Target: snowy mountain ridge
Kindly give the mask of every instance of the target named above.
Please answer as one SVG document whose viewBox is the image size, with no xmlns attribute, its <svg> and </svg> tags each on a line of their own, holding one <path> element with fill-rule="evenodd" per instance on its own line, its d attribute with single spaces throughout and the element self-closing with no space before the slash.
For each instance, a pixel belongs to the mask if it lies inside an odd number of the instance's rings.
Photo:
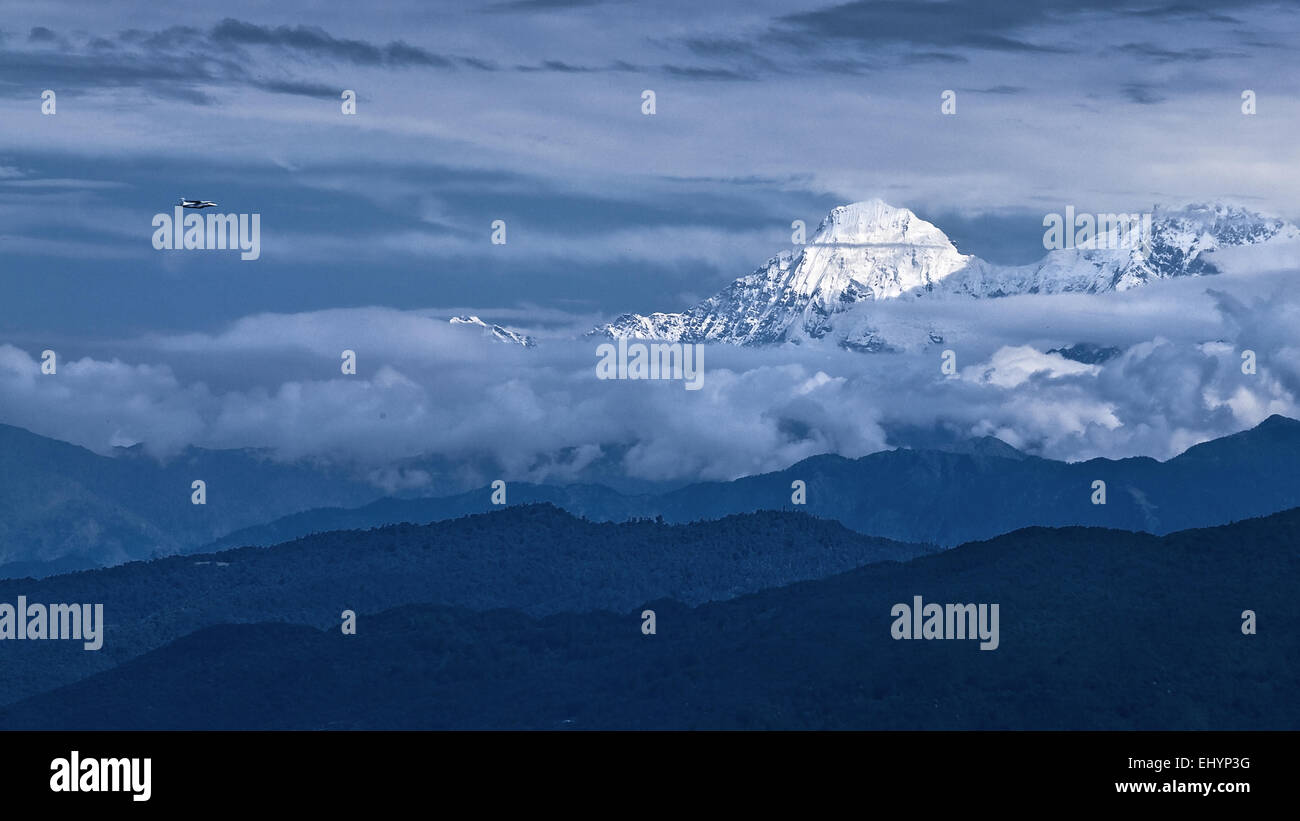
<svg viewBox="0 0 1300 821">
<path fill-rule="evenodd" d="M 833 208 L 806 245 L 779 253 L 760 268 L 684 312 L 624 315 L 591 331 L 593 335 L 660 339 L 685 342 L 718 342 L 750 346 L 821 338 L 831 332 L 841 314 L 854 314 L 839 344 L 850 349 L 869 351 L 890 350 L 890 344 L 873 333 L 864 315 L 874 301 L 904 298 L 995 298 L 1019 294 L 1094 293 L 1126 290 L 1167 278 L 1216 274 L 1212 251 L 1222 247 L 1256 245 L 1279 239 L 1300 239 L 1296 225 L 1224 204 L 1201 204 L 1175 209 L 1157 208 L 1151 213 L 1151 234 L 1142 248 L 1076 247 L 1050 251 L 1038 262 L 1020 266 L 999 266 L 960 252 L 942 230 L 908 210 L 874 199 Z M 941 333 L 931 330 L 930 342 L 942 342 Z"/>
<path fill-rule="evenodd" d="M 527 347 L 534 347 L 537 343 L 532 337 L 496 324 L 490 324 L 474 315 L 452 317 L 449 321 L 452 325 L 473 327 L 479 329 L 484 335 L 501 342 Z"/>
</svg>

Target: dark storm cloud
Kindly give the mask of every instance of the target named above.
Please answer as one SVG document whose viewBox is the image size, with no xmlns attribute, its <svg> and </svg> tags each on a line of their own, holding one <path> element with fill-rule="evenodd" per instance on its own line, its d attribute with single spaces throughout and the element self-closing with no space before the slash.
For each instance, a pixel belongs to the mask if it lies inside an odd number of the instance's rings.
<svg viewBox="0 0 1300 821">
<path fill-rule="evenodd" d="M 984 50 L 1017 53 L 1058 54 L 1065 54 L 1072 53 L 1073 49 L 1057 46 L 1043 45 L 1000 35 L 984 34 L 986 35 L 969 35 L 964 38 L 962 44 L 966 46 Z"/>
<path fill-rule="evenodd" d="M 169 50 L 207 45 L 204 33 L 200 29 L 188 26 L 173 26 L 168 28 L 152 32 L 135 29 L 128 30 L 121 33 L 118 38 L 123 43 L 135 45 L 150 49 Z"/>
<path fill-rule="evenodd" d="M 233 78 L 243 79 L 245 71 L 236 63 L 214 59 L 206 61 L 206 65 L 181 66 L 167 61 L 134 55 L 82 55 L 57 52 L 0 52 L 0 86 L 20 88 L 36 84 L 47 86 L 62 84 L 71 95 L 78 90 L 105 88 L 140 87 L 159 97 L 184 100 L 198 104 L 207 104 L 213 101 L 208 95 L 197 89 L 198 85 L 227 83 Z"/>
<path fill-rule="evenodd" d="M 733 69 L 689 66 L 681 66 L 665 64 L 660 68 L 665 72 L 673 76 L 689 79 L 702 80 L 751 81 L 757 79 L 753 74 Z"/>
<path fill-rule="evenodd" d="M 309 97 L 334 99 L 339 98 L 340 90 L 335 86 L 305 81 L 283 80 L 254 80 L 249 81 L 253 86 L 266 91 Z"/>
<path fill-rule="evenodd" d="M 317 98 L 337 96 L 337 84 L 284 74 L 281 65 L 256 67 L 254 51 L 263 49 L 315 58 L 327 62 L 373 67 L 494 72 L 502 69 L 496 62 L 481 57 L 444 55 L 396 39 L 385 43 L 337 37 L 316 26 L 266 26 L 227 17 L 209 29 L 177 25 L 155 31 L 127 29 L 112 37 L 83 38 L 80 50 L 57 31 L 39 26 L 32 29 L 26 40 L 37 50 L 0 52 L 0 86 L 62 83 L 74 89 L 137 87 L 159 97 L 210 105 L 215 99 L 200 87 L 245 86 L 272 92 Z M 514 71 L 563 74 L 642 71 L 655 71 L 690 80 L 752 80 L 752 73 L 725 67 L 668 65 L 647 68 L 621 60 L 591 66 L 553 58 L 515 66 Z M 59 46 L 58 53 L 46 49 Z"/>
<path fill-rule="evenodd" d="M 586 74 L 590 73 L 609 72 L 642 71 L 646 69 L 628 63 L 624 61 L 619 61 L 603 66 L 593 66 L 577 65 L 558 60 L 546 60 L 534 65 L 514 65 L 514 70 L 519 72 L 536 73 Z"/>
<path fill-rule="evenodd" d="M 859 76 L 877 70 L 880 66 L 864 60 L 840 59 L 822 59 L 812 61 L 808 64 L 816 71 L 828 74 L 839 75 L 850 75 Z"/>
<path fill-rule="evenodd" d="M 679 39 L 676 44 L 696 56 L 722 61 L 724 65 L 713 69 L 744 77 L 790 60 L 811 71 L 835 74 L 860 74 L 872 68 L 839 54 L 829 59 L 824 53 L 846 42 L 860 45 L 864 51 L 883 46 L 902 47 L 888 58 L 908 64 L 962 64 L 970 61 L 960 50 L 1030 56 L 1075 54 L 1092 47 L 1093 42 L 1119 36 L 1139 19 L 1157 22 L 1191 21 L 1215 25 L 1241 22 L 1220 12 L 1222 6 L 1248 7 L 1266 5 L 1264 0 L 1221 3 L 1198 0 L 1174 5 L 1127 0 L 1048 0 L 1038 3 L 992 3 L 981 0 L 916 1 L 912 0 L 854 0 L 850 2 L 778 16 L 766 29 L 748 36 L 731 33 L 701 33 Z M 1181 49 L 1138 43 L 1125 47 L 1125 53 L 1140 60 L 1165 62 L 1206 60 L 1216 56 L 1235 56 L 1208 46 Z"/>
<path fill-rule="evenodd" d="M 1153 105 L 1164 102 L 1167 98 L 1159 93 L 1150 85 L 1138 83 L 1129 83 L 1122 87 L 1122 94 L 1132 102 L 1144 105 Z"/>
<path fill-rule="evenodd" d="M 1149 43 L 1128 43 L 1117 47 L 1116 51 L 1144 61 L 1161 63 L 1182 62 L 1201 62 L 1213 59 L 1236 59 L 1244 57 L 1241 53 L 1209 48 L 1169 49 Z"/>
<path fill-rule="evenodd" d="M 337 96 L 336 84 L 290 76 L 269 76 L 251 69 L 247 48 L 266 48 L 352 64 L 385 67 L 451 69 L 458 65 L 482 71 L 496 70 L 490 63 L 474 58 L 449 58 L 398 40 L 380 44 L 337 38 L 316 27 L 261 26 L 229 18 L 206 30 L 190 26 L 174 26 L 156 31 L 126 29 L 113 38 L 95 37 L 85 41 L 84 49 L 75 48 L 62 34 L 45 27 L 34 27 L 27 39 L 37 50 L 0 52 L 0 86 L 61 83 L 72 89 L 138 87 L 160 98 L 176 99 L 201 105 L 213 104 L 214 98 L 200 88 L 206 86 L 247 86 L 272 92 L 312 97 Z M 53 44 L 60 47 L 57 53 L 45 49 Z"/>
<path fill-rule="evenodd" d="M 1023 50 L 1034 51 L 1042 47 L 1008 37 L 1008 32 L 1017 31 L 1030 24 L 1043 22 L 1046 18 L 1042 10 L 1028 8 L 1027 4 L 954 2 L 948 3 L 919 3 L 906 0 L 886 0 L 882 2 L 861 0 L 812 11 L 792 14 L 779 18 L 779 24 L 806 35 L 821 39 L 852 40 L 868 45 L 895 43 L 944 47 L 969 47 L 1014 51 Z"/>
<path fill-rule="evenodd" d="M 1230 3 L 1216 4 L 1208 4 L 1204 7 L 1184 3 L 1156 6 L 1143 9 L 1125 10 L 1121 13 L 1133 16 L 1162 19 L 1185 18 L 1208 20 L 1213 22 L 1232 23 L 1241 23 L 1242 21 L 1214 10 L 1215 5 L 1231 5 Z M 1240 3 L 1241 6 L 1252 5 L 1249 3 Z"/>
<path fill-rule="evenodd" d="M 526 13 L 558 11 L 588 7 L 602 4 L 603 0 L 513 0 L 509 2 L 496 3 L 481 9 L 485 13 Z"/>
<path fill-rule="evenodd" d="M 492 61 L 473 57 L 459 57 L 456 58 L 459 63 L 468 67 L 482 71 L 495 71 L 499 70 L 498 65 Z"/>
<path fill-rule="evenodd" d="M 944 52 L 911 52 L 903 57 L 903 62 L 912 64 L 933 63 L 946 63 L 950 64 L 959 63 L 970 63 L 969 59 L 963 56 Z"/>
<path fill-rule="evenodd" d="M 550 71 L 564 73 L 587 73 L 600 70 L 590 67 L 573 65 L 557 60 L 547 60 L 536 66 L 518 66 L 517 69 L 524 71 Z"/>
<path fill-rule="evenodd" d="M 736 74 L 748 76 L 760 71 L 779 73 L 782 69 L 770 56 L 779 45 L 770 41 L 771 37 L 763 37 L 758 40 L 748 40 L 727 36 L 700 36 L 662 43 L 652 40 L 656 44 L 672 47 L 683 47 L 694 56 L 729 63 L 724 67 Z M 831 73 L 859 73 L 852 71 L 834 71 Z"/>
<path fill-rule="evenodd" d="M 49 29 L 42 26 L 38 26 L 31 29 L 28 38 L 28 42 L 33 43 L 40 43 L 57 44 L 61 40 Z"/>
<path fill-rule="evenodd" d="M 959 90 L 971 93 L 976 93 L 1006 95 L 1014 95 L 1023 93 L 1028 90 L 1023 86 L 1000 85 L 984 88 L 965 88 Z"/>
<path fill-rule="evenodd" d="M 857 0 L 812 11 L 788 14 L 778 19 L 778 26 L 793 33 L 821 39 L 856 41 L 866 46 L 892 44 L 1014 52 L 1061 52 L 1061 47 L 1026 39 L 1025 29 L 1100 13 L 1160 20 L 1198 19 L 1221 23 L 1241 22 L 1221 12 L 1226 7 L 1246 8 L 1267 5 L 1266 0 L 1241 0 L 1235 3 L 1203 0 L 1177 4 L 1144 4 L 1130 0 L 1047 0 L 1038 3 L 988 2 L 981 0 L 951 0 L 947 2 L 914 2 L 910 0 Z M 1094 19 L 1089 24 L 1104 25 Z"/>
<path fill-rule="evenodd" d="M 394 41 L 381 45 L 360 40 L 336 38 L 319 28 L 312 26 L 261 26 L 227 17 L 214 27 L 208 35 L 214 44 L 260 45 L 278 47 L 360 65 L 415 66 L 449 68 L 453 66 L 452 59 L 400 41 Z"/>
<path fill-rule="evenodd" d="M 720 37 L 691 37 L 682 41 L 683 45 L 696 55 L 704 57 L 751 57 L 759 54 L 756 45 L 752 42 L 740 39 Z"/>
</svg>

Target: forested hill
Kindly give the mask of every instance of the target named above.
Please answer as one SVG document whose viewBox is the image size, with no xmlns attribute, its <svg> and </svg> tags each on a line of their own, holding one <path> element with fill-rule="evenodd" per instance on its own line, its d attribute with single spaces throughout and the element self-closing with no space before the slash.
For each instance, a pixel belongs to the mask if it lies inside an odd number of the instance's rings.
<svg viewBox="0 0 1300 821">
<path fill-rule="evenodd" d="M 566 611 L 625 610 L 646 600 L 667 597 L 693 604 L 833 574 L 874 562 L 908 559 L 934 549 L 870 538 L 804 514 L 774 512 L 733 516 L 717 521 L 671 526 L 642 521 L 618 524 L 586 522 L 547 504 L 512 508 L 429 525 L 395 525 L 367 531 L 321 533 L 270 548 L 245 548 L 213 554 L 169 558 L 36 580 L 0 580 L 0 601 L 13 603 L 20 594 L 32 602 L 102 602 L 109 629 L 102 651 L 84 652 L 78 642 L 0 642 L 0 705 L 101 670 L 201 628 L 231 622 L 281 621 L 322 627 L 339 624 L 341 611 L 374 612 L 411 602 L 456 605 L 478 610 L 507 608 L 537 615 Z"/>
<path fill-rule="evenodd" d="M 0 710 L 0 726 L 43 728 L 482 728 L 1299 729 L 1300 605 L 1293 594 L 1300 580 L 1300 509 L 1261 519 L 1160 537 L 1091 528 L 1029 529 L 899 564 L 887 563 L 691 608 L 671 601 L 648 601 L 613 612 L 565 613 L 538 618 L 513 611 L 418 605 L 358 615 L 356 635 L 284 624 L 226 625 L 201 630 L 104 674 Z M 975 640 L 897 640 L 891 637 L 892 606 L 918 595 L 930 603 L 996 603 L 1000 607 L 998 648 L 985 652 Z M 465 523 L 482 539 L 498 528 L 503 544 L 518 521 L 506 512 Z M 726 535 L 780 522 L 756 517 L 710 528 L 721 546 L 738 544 Z M 642 532 L 691 533 L 647 523 L 619 531 L 631 537 Z M 641 608 L 656 610 L 656 634 L 642 634 Z M 1246 609 L 1257 616 L 1255 635 L 1242 632 Z M 553 510 L 516 511 L 534 518 L 556 517 Z M 585 528 L 554 518 L 555 527 L 580 533 Z"/>
</svg>

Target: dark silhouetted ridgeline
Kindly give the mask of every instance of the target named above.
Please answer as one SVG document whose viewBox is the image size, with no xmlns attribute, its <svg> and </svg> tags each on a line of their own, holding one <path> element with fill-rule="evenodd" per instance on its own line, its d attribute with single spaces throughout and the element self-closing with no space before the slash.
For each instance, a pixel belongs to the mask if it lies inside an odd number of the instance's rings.
<svg viewBox="0 0 1300 821">
<path fill-rule="evenodd" d="M 816 456 L 778 472 L 723 482 L 701 483 L 658 495 L 623 496 L 599 485 L 551 487 L 511 482 L 507 499 L 513 504 L 548 502 L 587 518 L 605 521 L 661 516 L 672 522 L 690 522 L 761 510 L 799 509 L 873 536 L 950 546 L 1031 526 L 1096 526 L 1161 534 L 1270 514 L 1300 505 L 1300 422 L 1274 415 L 1254 429 L 1195 446 L 1166 462 L 1143 458 L 1066 463 L 1029 456 L 992 437 L 963 443 L 945 450 L 891 450 L 852 460 L 832 455 Z M 488 488 L 456 496 L 434 499 L 383 499 L 357 509 L 311 510 L 229 534 L 205 549 L 274 544 L 310 533 L 336 529 L 374 527 L 401 521 L 429 522 L 492 509 Z M 807 483 L 807 504 L 796 509 L 791 503 L 791 484 L 797 479 Z M 1107 504 L 1092 504 L 1092 481 L 1107 482 Z"/>
<path fill-rule="evenodd" d="M 1300 422 L 1273 415 L 1254 429 L 1195 446 L 1165 463 L 1143 458 L 1066 463 L 1029 456 L 991 437 L 936 449 L 885 451 L 857 459 L 818 455 L 782 471 L 725 482 L 700 483 L 667 492 L 627 495 L 595 483 L 554 486 L 509 482 L 507 497 L 511 505 L 549 503 L 590 520 L 616 522 L 661 516 L 668 522 L 684 523 L 764 510 L 800 510 L 872 536 L 950 546 L 1031 526 L 1098 526 L 1160 534 L 1265 515 L 1300 505 Z M 489 488 L 438 498 L 378 498 L 375 488 L 309 465 L 281 465 L 258 452 L 188 450 L 162 468 L 135 447 L 110 458 L 0 425 L 0 577 L 39 576 L 187 552 L 209 552 L 250 545 L 271 546 L 315 533 L 447 520 L 493 510 Z M 208 505 L 189 504 L 190 481 L 196 477 L 208 481 Z M 807 505 L 794 507 L 791 486 L 796 479 L 807 483 Z M 1107 504 L 1092 505 L 1092 482 L 1107 482 Z"/>
<path fill-rule="evenodd" d="M 1300 607 L 1294 593 L 1300 580 L 1300 509 L 1263 518 L 1161 537 L 1095 528 L 1028 529 L 901 563 L 885 563 L 693 607 L 671 601 L 649 601 L 657 616 L 657 635 L 641 634 L 640 603 L 595 612 L 530 615 L 512 610 L 416 605 L 377 611 L 360 602 L 357 636 L 283 623 L 208 626 L 110 670 L 0 710 L 0 726 L 50 728 L 740 728 L 1299 729 Z M 403 535 L 465 530 L 469 537 L 442 549 L 521 554 L 542 543 L 615 532 L 644 551 L 657 544 L 709 545 L 722 558 L 745 542 L 768 562 L 826 523 L 778 513 L 678 529 L 649 523 L 616 527 L 577 522 L 553 510 L 527 507 L 434 527 L 336 535 L 344 544 L 322 551 L 318 561 L 345 573 L 366 564 L 365 552 L 391 549 L 394 566 L 420 566 L 421 541 Z M 977 641 L 893 640 L 890 607 L 915 595 L 936 603 L 999 603 L 1000 647 L 981 652 Z M 605 567 L 579 571 L 562 560 L 576 591 L 589 587 L 593 600 L 615 585 Z M 555 582 L 529 582 L 544 562 L 521 568 L 502 560 L 503 589 L 549 589 Z M 1258 635 L 1242 635 L 1240 614 L 1250 608 L 1258 617 Z M 262 586 L 226 599 L 252 606 L 269 592 Z M 295 590 L 291 571 L 266 579 L 271 589 Z M 172 573 L 151 577 L 162 591 L 184 581 Z M 496 596 L 483 594 L 475 607 L 495 606 Z M 306 561 L 313 551 L 301 550 L 287 567 Z M 343 606 L 316 599 L 313 606 L 331 610 Z M 618 550 L 606 537 L 597 550 Z M 296 550 L 289 544 L 260 555 Z"/>
<path fill-rule="evenodd" d="M 0 423 L 0 576 L 46 575 L 168 555 L 206 543 L 230 531 L 324 504 L 356 504 L 382 495 L 378 489 L 336 471 L 305 464 L 285 465 L 256 450 L 208 450 L 189 447 L 162 466 L 139 447 L 120 448 L 110 457 Z M 192 481 L 203 480 L 207 486 L 207 505 L 191 505 Z"/>
<path fill-rule="evenodd" d="M 868 537 L 804 514 L 768 512 L 682 526 L 665 526 L 646 521 L 617 524 L 583 521 L 550 505 L 519 507 L 428 525 L 398 525 L 367 531 L 321 533 L 271 548 L 245 548 L 214 554 L 168 558 L 36 580 L 0 580 L 0 602 L 75 602 L 102 603 L 108 627 L 102 650 L 88 653 L 72 641 L 1 641 L 0 705 L 103 670 L 202 628 L 222 623 L 273 621 L 337 628 L 342 610 L 370 613 L 412 603 L 455 605 L 480 610 L 507 608 L 537 615 L 566 611 L 625 610 L 653 598 L 668 597 L 693 604 L 833 574 L 875 562 L 908 559 L 935 549 Z"/>
</svg>

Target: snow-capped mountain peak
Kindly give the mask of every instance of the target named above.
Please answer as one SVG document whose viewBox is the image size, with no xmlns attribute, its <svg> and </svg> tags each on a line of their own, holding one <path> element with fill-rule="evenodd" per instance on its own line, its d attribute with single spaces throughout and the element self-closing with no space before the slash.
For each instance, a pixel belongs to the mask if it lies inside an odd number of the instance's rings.
<svg viewBox="0 0 1300 821">
<path fill-rule="evenodd" d="M 878 299 L 896 297 L 914 288 L 926 288 L 965 266 L 971 258 L 960 254 L 943 232 L 905 208 L 895 208 L 877 199 L 834 208 L 821 223 L 812 240 L 798 254 L 787 284 L 798 294 L 811 298 L 828 312 L 834 312 L 845 301 L 855 302 L 863 298 Z"/>
<path fill-rule="evenodd" d="M 823 219 L 808 243 L 769 259 L 763 267 L 689 310 L 679 314 L 624 315 L 595 331 L 613 336 L 649 337 L 685 341 L 721 341 L 739 344 L 764 344 L 798 336 L 819 337 L 825 333 L 831 316 L 863 301 L 895 298 L 911 291 L 931 289 L 938 283 L 976 260 L 959 252 L 943 232 L 905 208 L 892 207 L 878 198 L 835 208 Z"/>
<path fill-rule="evenodd" d="M 833 208 L 821 222 L 811 244 L 816 245 L 876 245 L 881 246 L 900 245 L 950 247 L 951 243 L 942 231 L 906 208 L 894 207 L 877 198 Z"/>
<path fill-rule="evenodd" d="M 462 316 L 452 317 L 449 321 L 452 325 L 467 326 L 476 328 L 499 341 L 524 347 L 534 347 L 537 342 L 531 337 L 495 324 L 490 324 L 473 315 L 464 315 Z"/>
<path fill-rule="evenodd" d="M 1141 246 L 1099 247 L 1096 243 L 1050 251 L 1036 264 L 1000 267 L 959 252 L 942 230 L 908 210 L 873 199 L 833 208 L 806 244 L 779 254 L 750 275 L 736 280 L 722 291 L 681 313 L 624 314 L 591 332 L 608 336 L 756 345 L 826 336 L 841 314 L 852 312 L 837 335 L 842 345 L 858 350 L 889 350 L 892 346 L 877 332 L 870 319 L 871 303 L 909 295 L 992 298 L 1021 294 L 1122 291 L 1160 279 L 1219 273 L 1211 258 L 1219 247 L 1257 245 L 1277 238 L 1300 239 L 1300 229 L 1285 221 L 1261 216 L 1243 208 L 1221 204 L 1203 204 L 1174 209 L 1157 208 L 1138 221 L 1151 229 Z M 937 345 L 943 334 L 927 327 L 923 336 Z"/>
</svg>

